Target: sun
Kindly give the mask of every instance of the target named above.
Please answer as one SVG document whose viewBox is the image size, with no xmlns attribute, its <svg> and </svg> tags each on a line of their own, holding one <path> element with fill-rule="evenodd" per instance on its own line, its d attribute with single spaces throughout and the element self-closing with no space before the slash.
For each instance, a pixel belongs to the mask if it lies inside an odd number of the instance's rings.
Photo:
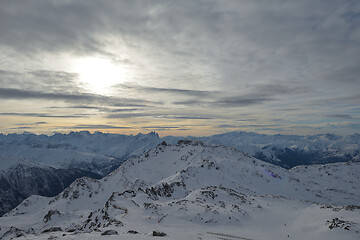
<svg viewBox="0 0 360 240">
<path fill-rule="evenodd" d="M 92 58 L 84 58 L 76 60 L 74 65 L 75 69 L 74 68 L 75 72 L 79 74 L 79 79 L 85 86 L 88 90 L 96 93 L 105 94 L 111 92 L 111 87 L 124 81 L 124 74 L 122 68 L 113 63 L 110 59 L 102 58 L 90 57 Z"/>
</svg>

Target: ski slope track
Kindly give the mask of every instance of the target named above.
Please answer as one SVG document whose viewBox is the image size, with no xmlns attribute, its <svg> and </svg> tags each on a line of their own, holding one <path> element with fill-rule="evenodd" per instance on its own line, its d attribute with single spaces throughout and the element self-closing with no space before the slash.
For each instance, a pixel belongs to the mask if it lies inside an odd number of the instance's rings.
<svg viewBox="0 0 360 240">
<path fill-rule="evenodd" d="M 16 237 L 22 239 L 154 239 L 154 234 L 165 233 L 165 239 L 326 239 L 360 239 L 360 186 L 360 163 L 355 161 L 322 165 L 299 166 L 289 170 L 259 160 L 235 149 L 223 146 L 208 146 L 199 141 L 181 140 L 175 146 L 163 143 L 139 156 L 128 159 L 116 170 L 100 180 L 85 177 L 78 179 L 57 196 L 51 197 L 31 196 L 9 213 L 0 218 L 0 235 L 4 240 Z"/>
</svg>

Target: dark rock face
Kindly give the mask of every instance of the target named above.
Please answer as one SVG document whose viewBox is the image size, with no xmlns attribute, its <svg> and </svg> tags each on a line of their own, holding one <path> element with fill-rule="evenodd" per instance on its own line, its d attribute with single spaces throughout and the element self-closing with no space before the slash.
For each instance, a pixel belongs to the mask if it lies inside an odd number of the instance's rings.
<svg viewBox="0 0 360 240">
<path fill-rule="evenodd" d="M 115 230 L 108 230 L 106 231 L 101 234 L 102 236 L 107 235 L 118 235 L 118 232 Z"/>
<path fill-rule="evenodd" d="M 20 237 L 24 236 L 28 234 L 35 234 L 35 232 L 33 228 L 30 228 L 26 230 L 19 229 L 13 226 L 1 236 L 0 235 L 0 239 L 11 239 Z M 1 227 L 0 229 L 1 231 Z"/>
<path fill-rule="evenodd" d="M 331 229 L 331 230 L 335 228 L 341 228 L 345 230 L 347 230 L 349 231 L 351 227 L 355 225 L 355 223 L 349 221 L 345 221 L 338 218 L 335 218 L 330 221 L 327 221 L 327 224 L 329 224 L 329 229 Z"/>
<path fill-rule="evenodd" d="M 153 231 L 153 234 L 151 235 L 161 237 L 168 235 L 166 233 L 157 231 Z"/>
<path fill-rule="evenodd" d="M 170 184 L 166 183 L 162 184 L 162 186 L 147 188 L 146 187 L 145 191 L 149 196 L 151 199 L 156 200 L 157 200 L 158 197 L 171 197 L 175 187 L 181 187 L 186 188 L 185 184 L 182 182 L 174 182 Z"/>
<path fill-rule="evenodd" d="M 8 212 L 15 207 L 24 200 L 27 196 L 27 195 L 21 192 L 17 189 L 11 186 L 7 179 L 5 177 L 0 175 L 0 216 Z"/>
<path fill-rule="evenodd" d="M 42 233 L 46 233 L 53 232 L 62 231 L 61 227 L 51 227 L 51 228 L 43 230 Z"/>
<path fill-rule="evenodd" d="M 10 238 L 8 239 L 16 238 L 24 236 L 24 231 L 15 227 L 11 227 L 8 231 L 3 234 L 4 235 L 0 237 L 0 239 L 1 239 Z"/>
<path fill-rule="evenodd" d="M 78 169 L 66 169 L 44 168 L 37 166 L 28 166 L 20 164 L 6 172 L 0 173 L 0 216 L 8 212 L 22 202 L 26 198 L 32 195 L 40 195 L 50 197 L 55 196 L 71 184 L 74 180 L 85 176 L 97 179 L 101 178 L 101 176 L 92 172 Z"/>
<path fill-rule="evenodd" d="M 58 215 L 56 216 L 61 216 L 62 214 L 57 210 L 49 210 L 47 214 L 45 215 L 43 220 L 45 221 L 43 222 L 47 222 L 50 221 L 52 217 Z"/>
<path fill-rule="evenodd" d="M 289 169 L 299 165 L 304 165 L 321 164 L 341 162 L 347 162 L 353 159 L 352 155 L 347 155 L 337 156 L 318 151 L 314 151 L 308 152 L 296 149 L 285 148 L 283 149 L 272 148 L 275 157 L 281 161 L 274 161 L 273 159 L 266 156 L 261 152 L 257 152 L 254 157 L 266 162 L 274 164 L 284 168 Z"/>
</svg>

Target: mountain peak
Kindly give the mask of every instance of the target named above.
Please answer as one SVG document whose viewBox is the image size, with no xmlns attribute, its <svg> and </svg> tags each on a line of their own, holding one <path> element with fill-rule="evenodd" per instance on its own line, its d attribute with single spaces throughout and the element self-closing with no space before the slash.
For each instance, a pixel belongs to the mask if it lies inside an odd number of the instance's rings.
<svg viewBox="0 0 360 240">
<path fill-rule="evenodd" d="M 150 131 L 150 132 L 146 134 L 140 133 L 139 132 L 136 136 L 135 134 L 135 137 L 150 136 L 154 136 L 158 138 L 160 138 L 158 134 L 159 133 L 157 133 L 154 131 Z"/>
</svg>

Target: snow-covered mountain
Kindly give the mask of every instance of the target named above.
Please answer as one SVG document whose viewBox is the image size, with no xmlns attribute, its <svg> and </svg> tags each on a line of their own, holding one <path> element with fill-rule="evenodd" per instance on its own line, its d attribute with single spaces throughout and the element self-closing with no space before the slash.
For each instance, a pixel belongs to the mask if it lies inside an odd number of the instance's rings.
<svg viewBox="0 0 360 240">
<path fill-rule="evenodd" d="M 6 169 L 10 166 L 21 162 L 25 159 L 29 161 L 46 165 L 57 168 L 63 168 L 74 167 L 106 174 L 110 173 L 109 166 L 118 166 L 124 160 L 132 156 L 138 155 L 162 142 L 157 133 L 151 132 L 148 134 L 139 134 L 135 136 L 131 135 L 109 134 L 98 132 L 92 134 L 87 131 L 81 132 L 72 132 L 68 134 L 55 134 L 50 136 L 27 133 L 21 134 L 10 134 L 6 135 L 0 134 L 0 153 L 1 159 L 0 169 Z"/>
<path fill-rule="evenodd" d="M 120 162 L 132 156 L 138 155 L 164 141 L 173 144 L 182 139 L 197 139 L 208 145 L 223 145 L 235 148 L 257 158 L 289 169 L 298 165 L 320 164 L 338 162 L 345 162 L 356 159 L 360 159 L 360 134 L 342 136 L 331 134 L 325 134 L 305 136 L 291 135 L 269 135 L 247 132 L 232 132 L 206 137 L 175 137 L 171 136 L 160 138 L 156 132 L 134 135 L 109 134 L 98 132 L 91 134 L 85 130 L 81 132 L 72 132 L 68 134 L 56 134 L 51 136 L 30 134 L 29 133 L 0 135 L 0 169 L 6 169 L 17 162 L 21 162 L 25 159 L 58 168 L 75 167 L 93 171 L 99 171 L 99 174 L 106 174 L 118 166 Z"/>
<path fill-rule="evenodd" d="M 331 134 L 324 134 L 307 136 L 289 135 L 269 135 L 247 132 L 231 132 L 222 134 L 197 138 L 208 145 L 223 145 L 235 148 L 259 159 L 288 169 L 300 165 L 321 164 L 341 162 L 345 162 L 353 160 L 360 159 L 360 134 L 355 134 L 347 136 L 342 136 Z"/>
<path fill-rule="evenodd" d="M 101 180 L 86 178 L 78 179 L 57 196 L 49 198 L 38 196 L 32 196 L 24 201 L 15 209 L 0 219 L 1 233 L 4 239 L 21 235 L 27 239 L 45 239 L 59 237 L 66 239 L 95 239 L 101 235 L 121 233 L 123 239 L 143 239 L 152 238 L 146 234 L 155 230 L 165 233 L 172 239 L 345 239 L 358 239 L 360 235 L 360 207 L 356 205 L 360 202 L 360 162 L 352 162 L 321 165 L 301 166 L 288 170 L 256 159 L 235 149 L 222 146 L 207 146 L 198 141 L 181 140 L 176 146 L 163 143 L 139 156 L 131 158 L 125 162 L 116 170 Z"/>
<path fill-rule="evenodd" d="M 29 162 L 23 162 L 11 167 L 5 171 L 0 171 L 0 213 L 1 215 L 9 211 L 15 207 L 26 198 L 34 194 L 45 196 L 55 196 L 68 186 L 75 180 L 81 177 L 86 176 L 98 179 L 102 177 L 102 176 L 93 172 L 75 168 L 59 169 Z"/>
<path fill-rule="evenodd" d="M 100 178 L 106 175 L 118 167 L 126 158 L 137 155 L 157 145 L 161 140 L 157 134 L 153 132 L 146 134 L 139 134 L 135 136 L 130 135 L 108 134 L 97 132 L 93 134 L 85 131 L 83 132 L 72 132 L 68 134 L 56 134 L 51 136 L 30 134 L 29 133 L 19 134 L 0 135 L 0 216 L 14 208 L 23 200 L 33 194 L 45 196 L 55 196 L 70 184 L 76 179 L 85 176 L 93 178 Z"/>
<path fill-rule="evenodd" d="M 86 131 L 72 132 L 68 134 L 56 134 L 51 136 L 30 134 L 31 133 L 0 135 L 0 216 L 15 207 L 24 199 L 33 194 L 48 196 L 53 196 L 57 194 L 70 184 L 74 179 L 84 176 L 95 178 L 101 178 L 115 169 L 127 158 L 138 155 L 155 146 L 164 140 L 169 143 L 175 143 L 184 137 L 174 137 L 170 136 L 161 138 L 155 133 L 133 135 L 107 134 L 99 132 L 92 134 Z M 346 162 L 352 160 L 360 159 L 360 135 L 340 136 L 330 134 L 310 136 L 267 135 L 245 132 L 231 132 L 223 134 L 200 138 L 188 137 L 186 139 L 199 139 L 209 145 L 224 145 L 235 148 L 257 158 L 286 168 L 290 168 L 299 165 L 315 164 L 337 162 Z M 41 181 L 45 187 L 38 185 Z"/>
</svg>

